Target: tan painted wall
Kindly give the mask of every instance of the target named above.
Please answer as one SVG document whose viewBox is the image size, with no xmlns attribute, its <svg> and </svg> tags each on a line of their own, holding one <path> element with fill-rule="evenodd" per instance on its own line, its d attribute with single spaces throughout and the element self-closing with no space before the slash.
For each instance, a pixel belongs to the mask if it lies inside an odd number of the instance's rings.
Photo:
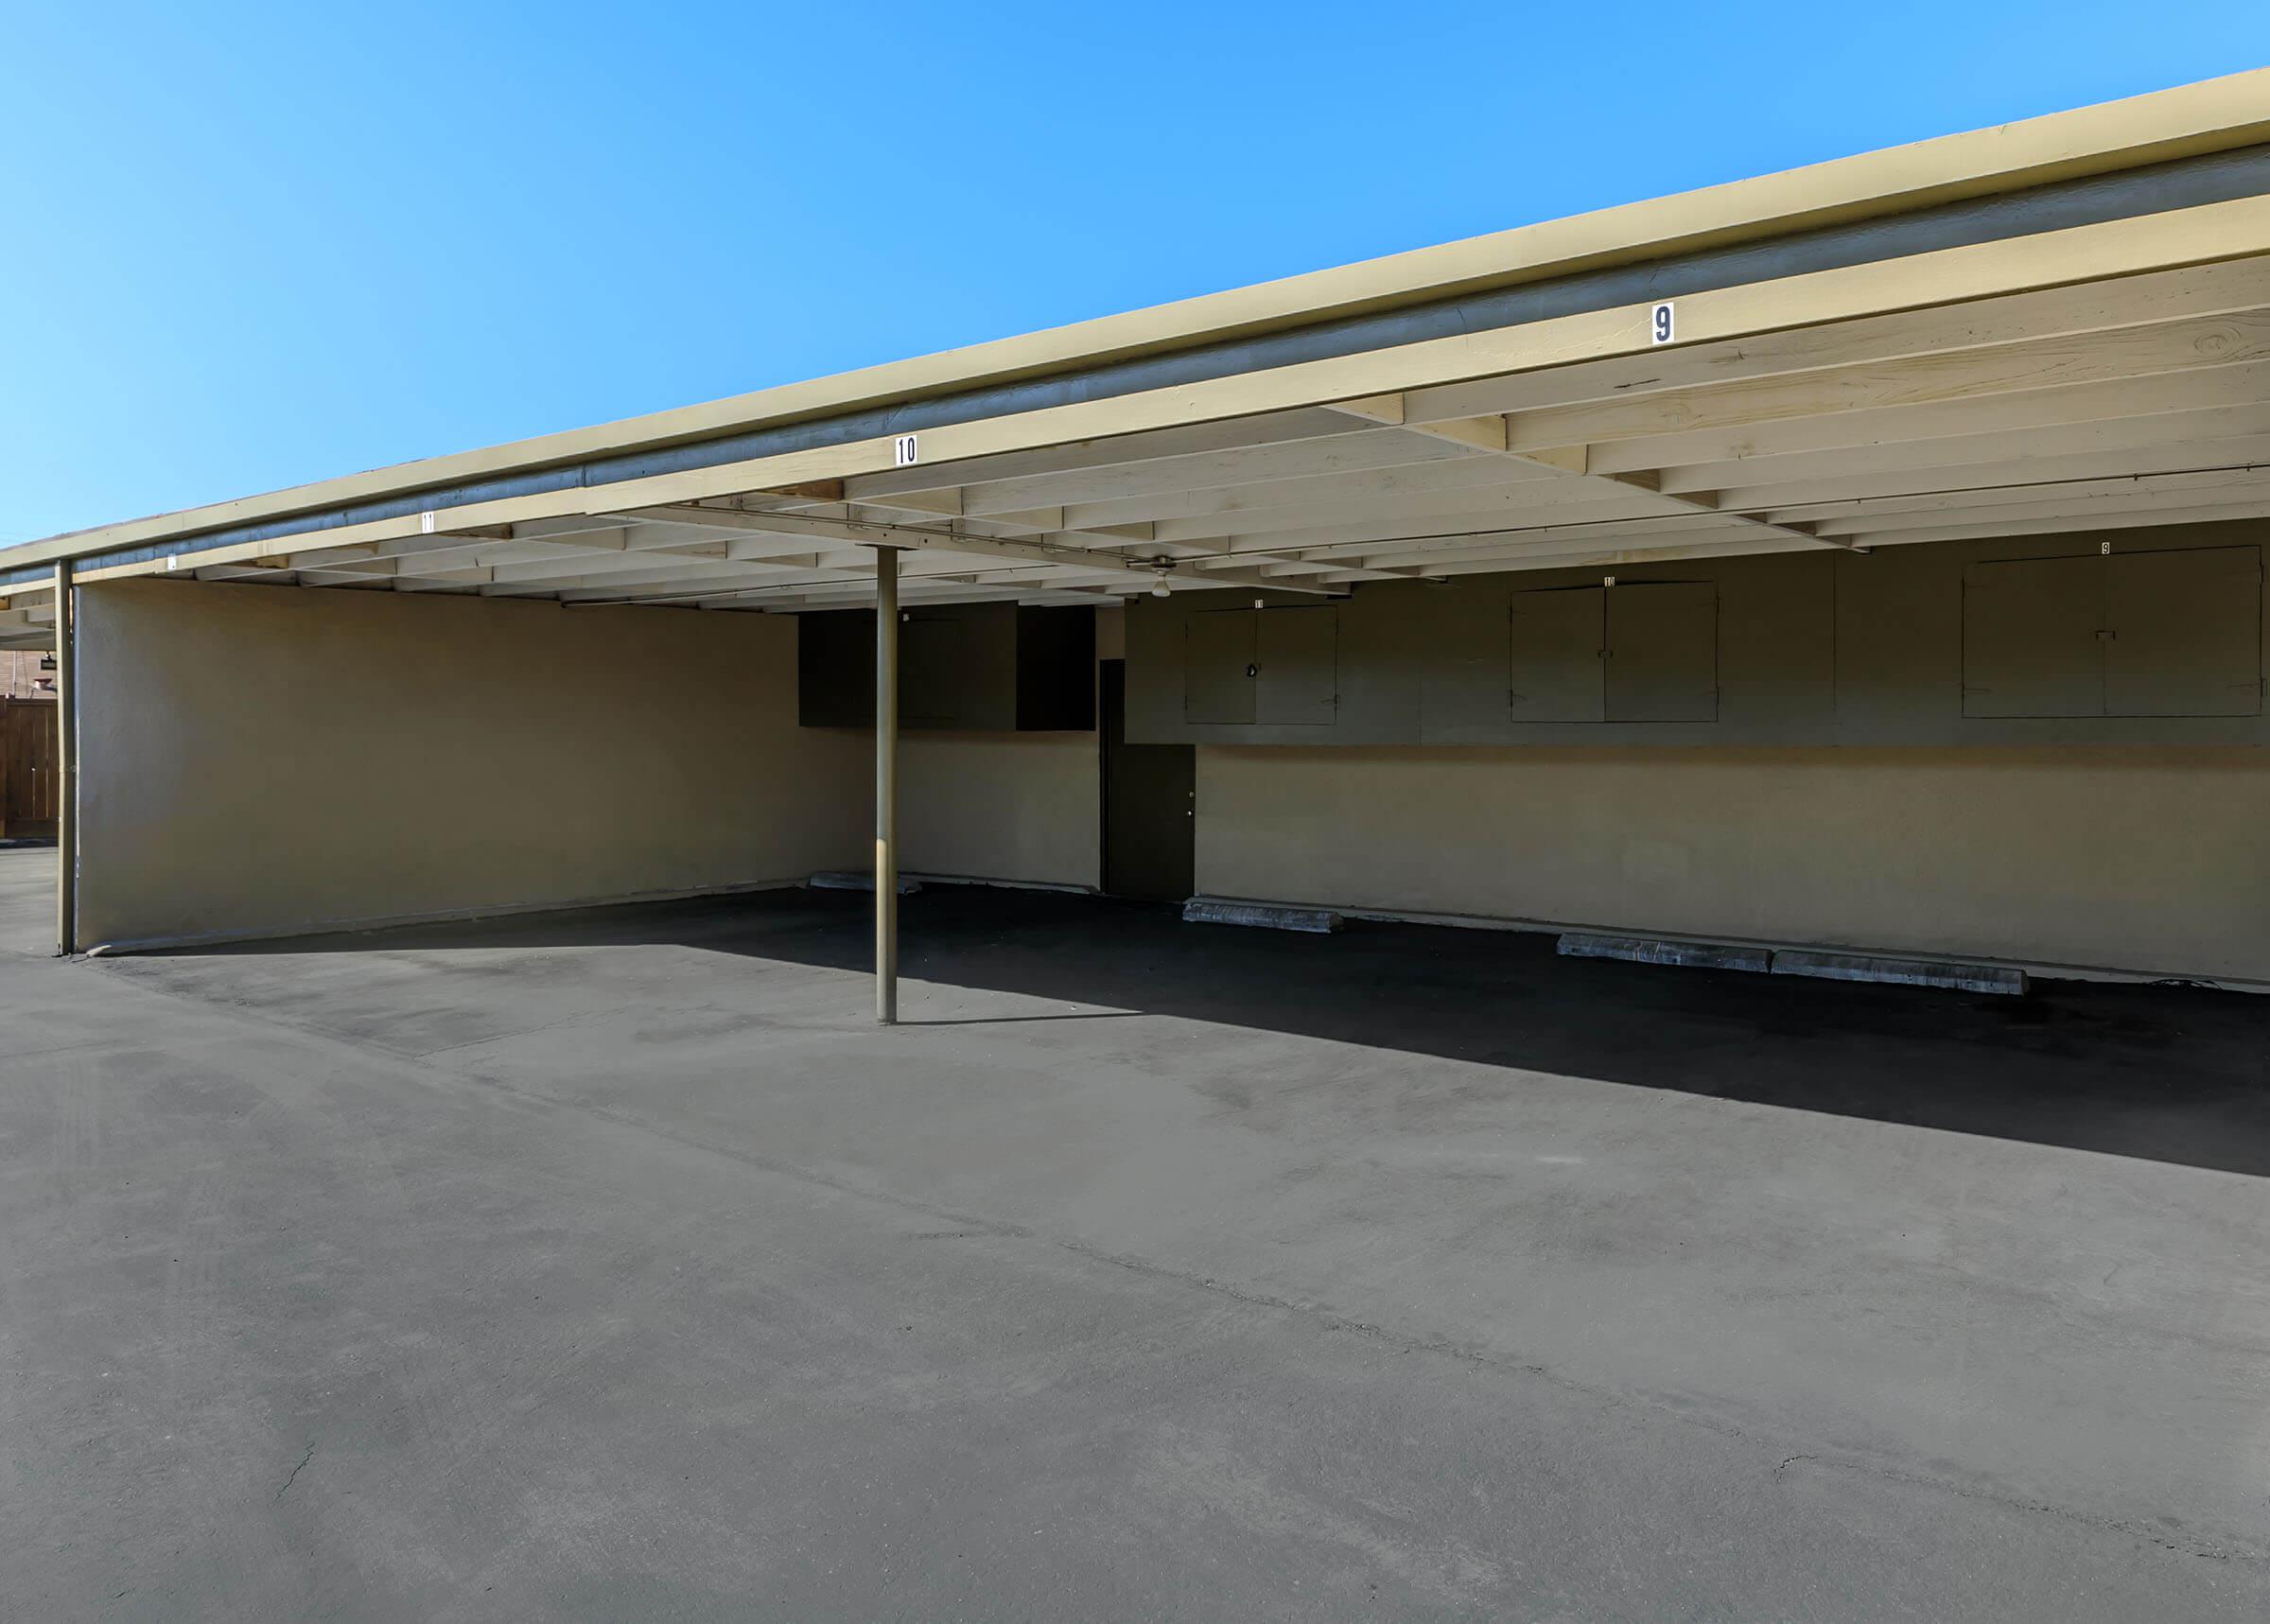
<svg viewBox="0 0 2270 1624">
<path fill-rule="evenodd" d="M 900 739 L 899 804 L 902 868 L 912 872 L 1093 888 L 1101 885 L 1101 773 L 1098 734 L 1088 732 L 907 732 Z M 1115 607 L 1096 612 L 1098 658 L 1120 658 L 1122 613 Z"/>
<path fill-rule="evenodd" d="M 647 610 L 567 610 L 548 603 L 158 581 L 125 581 L 83 589 L 81 630 L 81 942 L 301 929 L 337 922 L 528 903 L 552 903 L 791 879 L 867 862 L 866 740 L 795 726 L 795 629 L 786 618 Z"/>
<path fill-rule="evenodd" d="M 288 930 L 344 921 L 787 880 L 868 861 L 869 735 L 794 726 L 794 627 L 785 619 L 157 582 L 87 587 L 82 598 L 82 941 Z M 1989 748 L 1649 747 L 1202 747 L 1198 753 L 1197 884 L 1212 894 L 1725 936 L 1971 954 L 2211 977 L 2270 980 L 2270 752 L 2206 746 Z M 910 736 L 901 742 L 901 863 L 912 870 L 1078 885 L 1098 883 L 1096 736 L 1082 734 Z"/>
<path fill-rule="evenodd" d="M 917 872 L 1081 886 L 1100 884 L 1100 774 L 1095 733 L 908 734 L 901 736 L 899 799 L 902 869 Z"/>
<path fill-rule="evenodd" d="M 1655 748 L 1199 748 L 1197 883 L 1210 894 L 1399 911 L 1449 913 L 1716 936 L 1941 952 L 2208 977 L 2270 979 L 2270 752 L 2248 748 L 2154 747 L 1720 749 Z"/>
</svg>

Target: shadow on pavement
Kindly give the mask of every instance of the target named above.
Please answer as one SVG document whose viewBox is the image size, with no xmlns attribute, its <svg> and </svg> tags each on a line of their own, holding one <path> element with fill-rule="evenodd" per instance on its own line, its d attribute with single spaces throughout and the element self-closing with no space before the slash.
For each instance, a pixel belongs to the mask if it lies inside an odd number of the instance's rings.
<svg viewBox="0 0 2270 1624">
<path fill-rule="evenodd" d="M 1173 907 L 1010 889 L 935 886 L 900 901 L 903 977 L 1096 1006 L 1107 1011 L 943 1020 L 929 1024 L 1076 1021 L 1155 1013 L 1463 1060 L 2248 1174 L 2270 1173 L 2270 999 L 2191 987 L 2047 981 L 2022 1000 L 1558 957 L 1550 935 L 1361 922 L 1329 937 L 1182 923 Z M 786 890 L 199 950 L 201 956 L 670 944 L 764 960 L 864 972 L 870 949 L 867 898 L 860 893 Z"/>
</svg>

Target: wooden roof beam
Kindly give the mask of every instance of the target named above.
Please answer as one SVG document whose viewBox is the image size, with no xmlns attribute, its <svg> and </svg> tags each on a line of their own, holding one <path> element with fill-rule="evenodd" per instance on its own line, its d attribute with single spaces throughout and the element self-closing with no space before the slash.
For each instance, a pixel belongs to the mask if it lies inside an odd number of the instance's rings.
<svg viewBox="0 0 2270 1624">
<path fill-rule="evenodd" d="M 1046 565 L 1117 568 L 1149 578 L 1173 569 L 1172 560 L 1155 561 L 1077 548 L 974 536 L 963 533 L 877 522 L 823 519 L 802 515 L 755 515 L 685 505 L 634 510 L 620 516 L 642 523 L 697 523 L 789 537 L 804 537 Z M 1214 575 L 1224 585 L 1242 584 L 1232 575 Z M 1242 585 L 1265 585 L 1260 577 L 1251 577 Z M 1328 596 L 1338 595 L 1322 589 L 1298 588 Z"/>
<path fill-rule="evenodd" d="M 1622 474 L 1592 473 L 1588 445 L 1581 444 L 1515 448 L 1511 419 L 1500 414 L 1434 423 L 1410 423 L 1407 397 L 1398 393 L 1342 403 L 1334 410 L 1415 432 L 1445 439 L 1482 452 L 1506 457 L 1573 479 L 1645 492 L 1672 506 L 1702 512 L 1718 512 L 1709 493 L 1665 493 L 1651 474 L 1636 472 Z M 1847 541 L 1819 536 L 1801 527 L 1777 525 L 1747 515 L 1729 515 L 1746 526 L 1796 542 L 1865 550 Z"/>
<path fill-rule="evenodd" d="M 1828 533 L 1804 523 L 1779 523 L 1746 513 L 1732 512 L 1720 507 L 1715 492 L 1665 492 L 1652 472 L 1597 475 L 1601 480 L 1651 493 L 1662 499 L 1697 513 L 1722 516 L 1731 523 L 1795 542 L 1866 552 L 1867 547 L 1845 536 Z"/>
</svg>

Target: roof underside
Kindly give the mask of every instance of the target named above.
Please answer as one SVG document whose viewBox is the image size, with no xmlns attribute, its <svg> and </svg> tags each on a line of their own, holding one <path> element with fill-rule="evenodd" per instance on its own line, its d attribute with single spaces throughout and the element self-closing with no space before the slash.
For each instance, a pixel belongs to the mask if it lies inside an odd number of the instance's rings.
<svg viewBox="0 0 2270 1624">
<path fill-rule="evenodd" d="M 1873 259 L 1787 260 L 1779 273 L 1724 287 L 1680 283 L 1671 341 L 1657 343 L 1652 299 L 1580 303 L 1562 313 L 1358 350 L 1255 352 L 1266 363 L 1118 392 L 1031 393 L 1014 410 L 922 428 L 911 467 L 889 434 L 838 440 L 589 485 L 483 491 L 369 519 L 342 511 L 318 530 L 234 541 L 218 527 L 146 523 L 89 535 L 86 578 L 151 573 L 329 587 L 731 609 L 812 610 L 871 602 L 872 547 L 901 546 L 904 599 L 1092 602 L 1172 585 L 1342 592 L 1369 582 L 1563 566 L 2099 530 L 2270 515 L 2270 199 L 2228 183 L 2208 201 L 1970 240 Z M 42 641 L 53 606 L 27 582 L 0 613 L 0 644 Z"/>
</svg>

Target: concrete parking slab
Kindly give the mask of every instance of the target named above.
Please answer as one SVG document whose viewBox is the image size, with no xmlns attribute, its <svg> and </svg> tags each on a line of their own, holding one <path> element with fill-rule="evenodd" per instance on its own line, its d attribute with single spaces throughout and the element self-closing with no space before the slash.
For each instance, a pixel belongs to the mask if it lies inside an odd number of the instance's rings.
<svg viewBox="0 0 2270 1624">
<path fill-rule="evenodd" d="M 903 902 L 906 1026 L 868 1024 L 862 898 L 790 892 L 147 958 L 64 962 L 44 955 L 52 854 L 0 851 L 0 1586 L 36 1616 L 2017 1618 L 2259 1619 L 2270 1604 L 2270 1002 L 2192 989 L 2052 984 L 2024 1001 L 1556 958 L 1550 938 L 1367 924 L 1317 937 L 1181 925 L 1171 911 L 995 890 L 934 889 Z"/>
</svg>

